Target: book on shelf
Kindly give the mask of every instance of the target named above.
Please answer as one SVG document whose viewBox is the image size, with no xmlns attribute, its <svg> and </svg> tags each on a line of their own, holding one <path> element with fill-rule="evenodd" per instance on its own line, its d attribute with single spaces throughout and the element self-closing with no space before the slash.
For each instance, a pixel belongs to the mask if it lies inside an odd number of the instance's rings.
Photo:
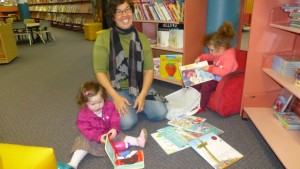
<svg viewBox="0 0 300 169">
<path fill-rule="evenodd" d="M 172 21 L 172 18 L 166 8 L 163 4 L 164 3 L 160 2 L 156 1 L 158 2 L 154 2 L 159 8 L 161 11 L 161 12 L 167 21 Z"/>
<path fill-rule="evenodd" d="M 299 56 L 287 55 L 276 55 L 273 57 L 272 68 L 273 70 L 283 76 L 295 76 L 296 70 L 296 68 L 300 67 L 300 58 Z"/>
<path fill-rule="evenodd" d="M 183 115 L 176 117 L 169 121 L 168 124 L 169 125 L 176 127 L 178 127 L 188 131 L 196 132 L 197 133 L 201 133 L 202 126 L 206 120 L 206 119 L 201 117 L 188 115 Z"/>
<path fill-rule="evenodd" d="M 157 130 L 157 132 L 150 134 L 153 138 L 165 152 L 167 154 L 171 154 L 185 149 L 191 147 L 188 143 L 188 141 L 198 138 L 208 133 L 212 132 L 216 134 L 217 135 L 224 133 L 224 131 L 214 126 L 209 123 L 205 122 L 202 127 L 201 129 L 201 133 L 197 133 L 189 131 L 184 130 L 181 128 L 176 127 L 172 126 L 168 126 L 164 128 L 160 129 Z"/>
<path fill-rule="evenodd" d="M 182 65 L 182 54 L 167 54 L 165 55 L 160 55 L 160 77 L 166 79 L 182 80 L 181 79 L 180 73 L 178 68 Z"/>
<path fill-rule="evenodd" d="M 284 128 L 290 130 L 295 130 L 300 129 L 300 119 L 299 115 L 295 114 L 297 113 L 291 112 L 276 112 L 275 110 L 275 116 L 281 123 Z"/>
<path fill-rule="evenodd" d="M 187 87 L 199 84 L 204 82 L 209 81 L 214 79 L 214 75 L 213 74 L 202 69 L 201 68 L 209 65 L 207 61 L 201 61 L 201 62 L 190 64 L 182 66 L 179 67 L 180 72 L 183 82 L 184 86 Z"/>
<path fill-rule="evenodd" d="M 158 24 L 157 35 L 157 45 L 162 47 L 166 47 L 170 45 L 170 30 L 182 30 L 182 34 L 184 28 L 183 24 L 165 23 L 160 23 Z M 181 35 L 180 33 L 176 34 L 173 33 L 172 35 L 173 41 L 172 40 L 172 45 L 174 45 L 174 44 L 179 46 L 180 46 L 182 42 L 183 45 L 183 40 L 181 43 L 180 40 L 183 39 L 183 33 L 181 38 L 179 35 Z M 175 42 L 179 42 L 176 44 L 175 43 Z M 177 41 L 174 41 L 175 40 Z"/>
<path fill-rule="evenodd" d="M 286 89 L 284 88 L 282 88 L 280 92 L 273 105 L 274 110 L 278 112 L 283 112 L 285 111 L 293 96 L 293 94 Z"/>
<path fill-rule="evenodd" d="M 293 97 L 288 105 L 286 109 L 286 112 L 293 112 L 297 114 L 299 117 L 300 115 L 300 99 L 295 96 L 293 96 Z"/>
<path fill-rule="evenodd" d="M 169 45 L 169 31 L 162 30 L 158 30 L 157 33 L 157 45 L 161 47 L 168 47 Z"/>
<path fill-rule="evenodd" d="M 208 134 L 192 140 L 188 142 L 191 147 L 209 163 L 212 167 L 216 169 L 225 168 L 238 161 L 243 158 L 243 155 L 240 153 L 235 149 L 214 133 L 208 133 Z"/>
<path fill-rule="evenodd" d="M 126 150 L 123 152 L 118 152 L 114 145 L 113 141 L 108 137 L 106 137 L 105 148 L 105 150 L 107 154 L 115 169 L 133 169 L 144 168 L 144 157 L 143 150 Z"/>
<path fill-rule="evenodd" d="M 170 30 L 169 33 L 169 45 L 170 47 L 178 49 L 183 48 L 183 38 L 184 32 L 183 34 L 183 29 L 172 29 L 174 30 Z"/>
<path fill-rule="evenodd" d="M 160 58 L 159 57 L 155 57 L 154 59 L 153 57 L 154 67 L 154 75 L 160 75 Z"/>
</svg>

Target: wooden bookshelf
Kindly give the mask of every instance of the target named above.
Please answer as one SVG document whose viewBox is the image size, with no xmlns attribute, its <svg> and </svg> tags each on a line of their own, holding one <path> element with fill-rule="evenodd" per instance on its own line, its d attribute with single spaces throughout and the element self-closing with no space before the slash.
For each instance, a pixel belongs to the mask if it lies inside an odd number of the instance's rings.
<svg viewBox="0 0 300 169">
<path fill-rule="evenodd" d="M 10 24 L 2 24 L 4 25 L 0 25 L 0 63 L 8 63 L 12 61 L 17 55 L 18 54 L 18 50 L 16 44 L 15 38 L 13 32 L 12 25 Z"/>
<path fill-rule="evenodd" d="M 157 33 L 158 23 L 173 23 L 177 24 L 182 23 L 184 24 L 184 35 L 183 48 L 179 49 L 176 49 L 168 47 L 161 47 L 157 45 L 152 45 L 154 57 L 159 57 L 160 53 L 167 54 L 183 54 L 183 65 L 189 64 L 194 62 L 195 58 L 200 55 L 204 52 L 204 47 L 203 42 L 206 31 L 206 26 L 207 4 L 207 0 L 189 0 L 184 2 L 183 21 L 171 20 L 173 21 L 151 20 L 135 20 L 134 23 L 138 30 L 144 33 L 151 39 L 156 39 Z M 183 82 L 170 79 L 163 79 L 158 76 L 155 76 L 155 79 L 160 80 L 179 85 L 182 85 Z M 142 3 L 147 2 L 154 2 L 157 0 L 141 0 Z"/>
<path fill-rule="evenodd" d="M 84 23 L 90 22 L 94 22 L 94 20 L 92 12 L 92 5 L 90 0 L 76 0 L 66 1 L 68 0 L 62 1 L 51 1 L 33 0 L 29 0 L 28 2 L 31 15 L 31 17 L 37 20 L 47 20 L 52 21 L 53 25 L 60 26 L 67 28 L 71 27 L 72 28 L 79 28 L 81 29 Z"/>
<path fill-rule="evenodd" d="M 280 7 L 285 4 L 291 4 L 296 1 L 290 0 L 266 0 L 264 1 L 254 1 L 253 8 L 249 43 L 247 63 L 243 93 L 241 116 L 246 119 L 248 116 L 253 123 L 285 167 L 291 169 L 295 169 L 299 168 L 300 145 L 300 130 L 288 130 L 281 126 L 281 124 L 274 116 L 274 111 L 272 107 L 281 89 L 285 88 L 295 96 L 300 98 L 300 88 L 295 86 L 295 77 L 292 76 L 288 77 L 280 75 L 271 68 L 273 57 L 275 55 L 286 54 L 296 56 L 300 56 L 300 29 L 289 26 L 289 13 L 285 12 Z"/>
</svg>

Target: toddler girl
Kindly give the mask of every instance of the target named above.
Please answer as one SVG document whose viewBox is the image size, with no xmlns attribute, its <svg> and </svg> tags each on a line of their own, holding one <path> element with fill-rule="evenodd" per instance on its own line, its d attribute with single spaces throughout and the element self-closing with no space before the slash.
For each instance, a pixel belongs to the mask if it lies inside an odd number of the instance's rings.
<svg viewBox="0 0 300 169">
<path fill-rule="evenodd" d="M 94 81 L 90 81 L 83 84 L 78 93 L 77 98 L 77 103 L 80 105 L 81 109 L 78 115 L 76 124 L 81 133 L 76 139 L 73 147 L 71 152 L 74 152 L 70 162 L 68 164 L 76 169 L 81 160 L 84 158 L 87 153 L 89 153 L 95 156 L 105 156 L 106 154 L 104 147 L 105 137 L 109 135 L 109 137 L 115 141 L 123 141 L 127 143 L 132 146 L 138 146 L 143 148 L 145 145 L 147 137 L 146 129 L 142 129 L 140 133 L 139 137 L 135 138 L 136 137 L 126 136 L 120 132 L 120 116 L 114 105 L 112 101 L 107 100 L 107 93 L 104 87 L 98 83 Z"/>
<path fill-rule="evenodd" d="M 231 46 L 231 41 L 235 35 L 235 32 L 231 23 L 229 22 L 224 22 L 217 31 L 207 36 L 205 42 L 209 50 L 209 53 L 200 55 L 195 61 L 196 63 L 200 61 L 204 61 L 205 60 L 214 62 L 213 64 L 202 68 L 204 70 L 213 73 L 216 79 L 202 83 L 193 87 L 197 89 L 201 94 L 201 98 L 200 105 L 201 109 L 197 112 L 202 112 L 206 111 L 206 107 L 208 103 L 210 95 L 212 91 L 216 90 L 217 85 L 221 78 L 230 73 L 234 71 L 239 67 L 236 60 L 235 51 Z"/>
</svg>

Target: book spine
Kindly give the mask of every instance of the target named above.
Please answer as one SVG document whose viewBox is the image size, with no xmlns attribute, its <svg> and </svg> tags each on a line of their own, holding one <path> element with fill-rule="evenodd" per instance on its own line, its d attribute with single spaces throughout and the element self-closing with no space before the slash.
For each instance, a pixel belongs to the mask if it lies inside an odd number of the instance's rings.
<svg viewBox="0 0 300 169">
<path fill-rule="evenodd" d="M 163 4 L 162 2 L 157 2 L 157 3 L 163 14 L 167 21 L 171 21 L 172 19 L 168 12 L 167 11 L 167 10 Z"/>
</svg>

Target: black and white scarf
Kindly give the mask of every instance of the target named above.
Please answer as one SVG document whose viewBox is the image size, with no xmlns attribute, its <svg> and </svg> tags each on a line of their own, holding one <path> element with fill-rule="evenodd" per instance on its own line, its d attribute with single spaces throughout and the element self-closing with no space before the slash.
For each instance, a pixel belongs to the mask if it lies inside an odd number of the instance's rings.
<svg viewBox="0 0 300 169">
<path fill-rule="evenodd" d="M 133 94 L 133 95 L 137 96 L 142 88 L 143 78 L 143 62 L 144 60 L 142 50 L 142 45 L 137 32 L 134 26 L 133 26 L 127 30 L 123 30 L 115 26 L 112 29 L 110 36 L 110 40 L 109 71 L 111 83 L 114 88 L 120 89 L 120 81 L 128 78 L 129 82 L 129 94 Z M 129 51 L 129 63 L 125 56 L 125 52 L 122 46 L 120 41 L 119 34 L 128 34 L 131 33 Z"/>
</svg>

